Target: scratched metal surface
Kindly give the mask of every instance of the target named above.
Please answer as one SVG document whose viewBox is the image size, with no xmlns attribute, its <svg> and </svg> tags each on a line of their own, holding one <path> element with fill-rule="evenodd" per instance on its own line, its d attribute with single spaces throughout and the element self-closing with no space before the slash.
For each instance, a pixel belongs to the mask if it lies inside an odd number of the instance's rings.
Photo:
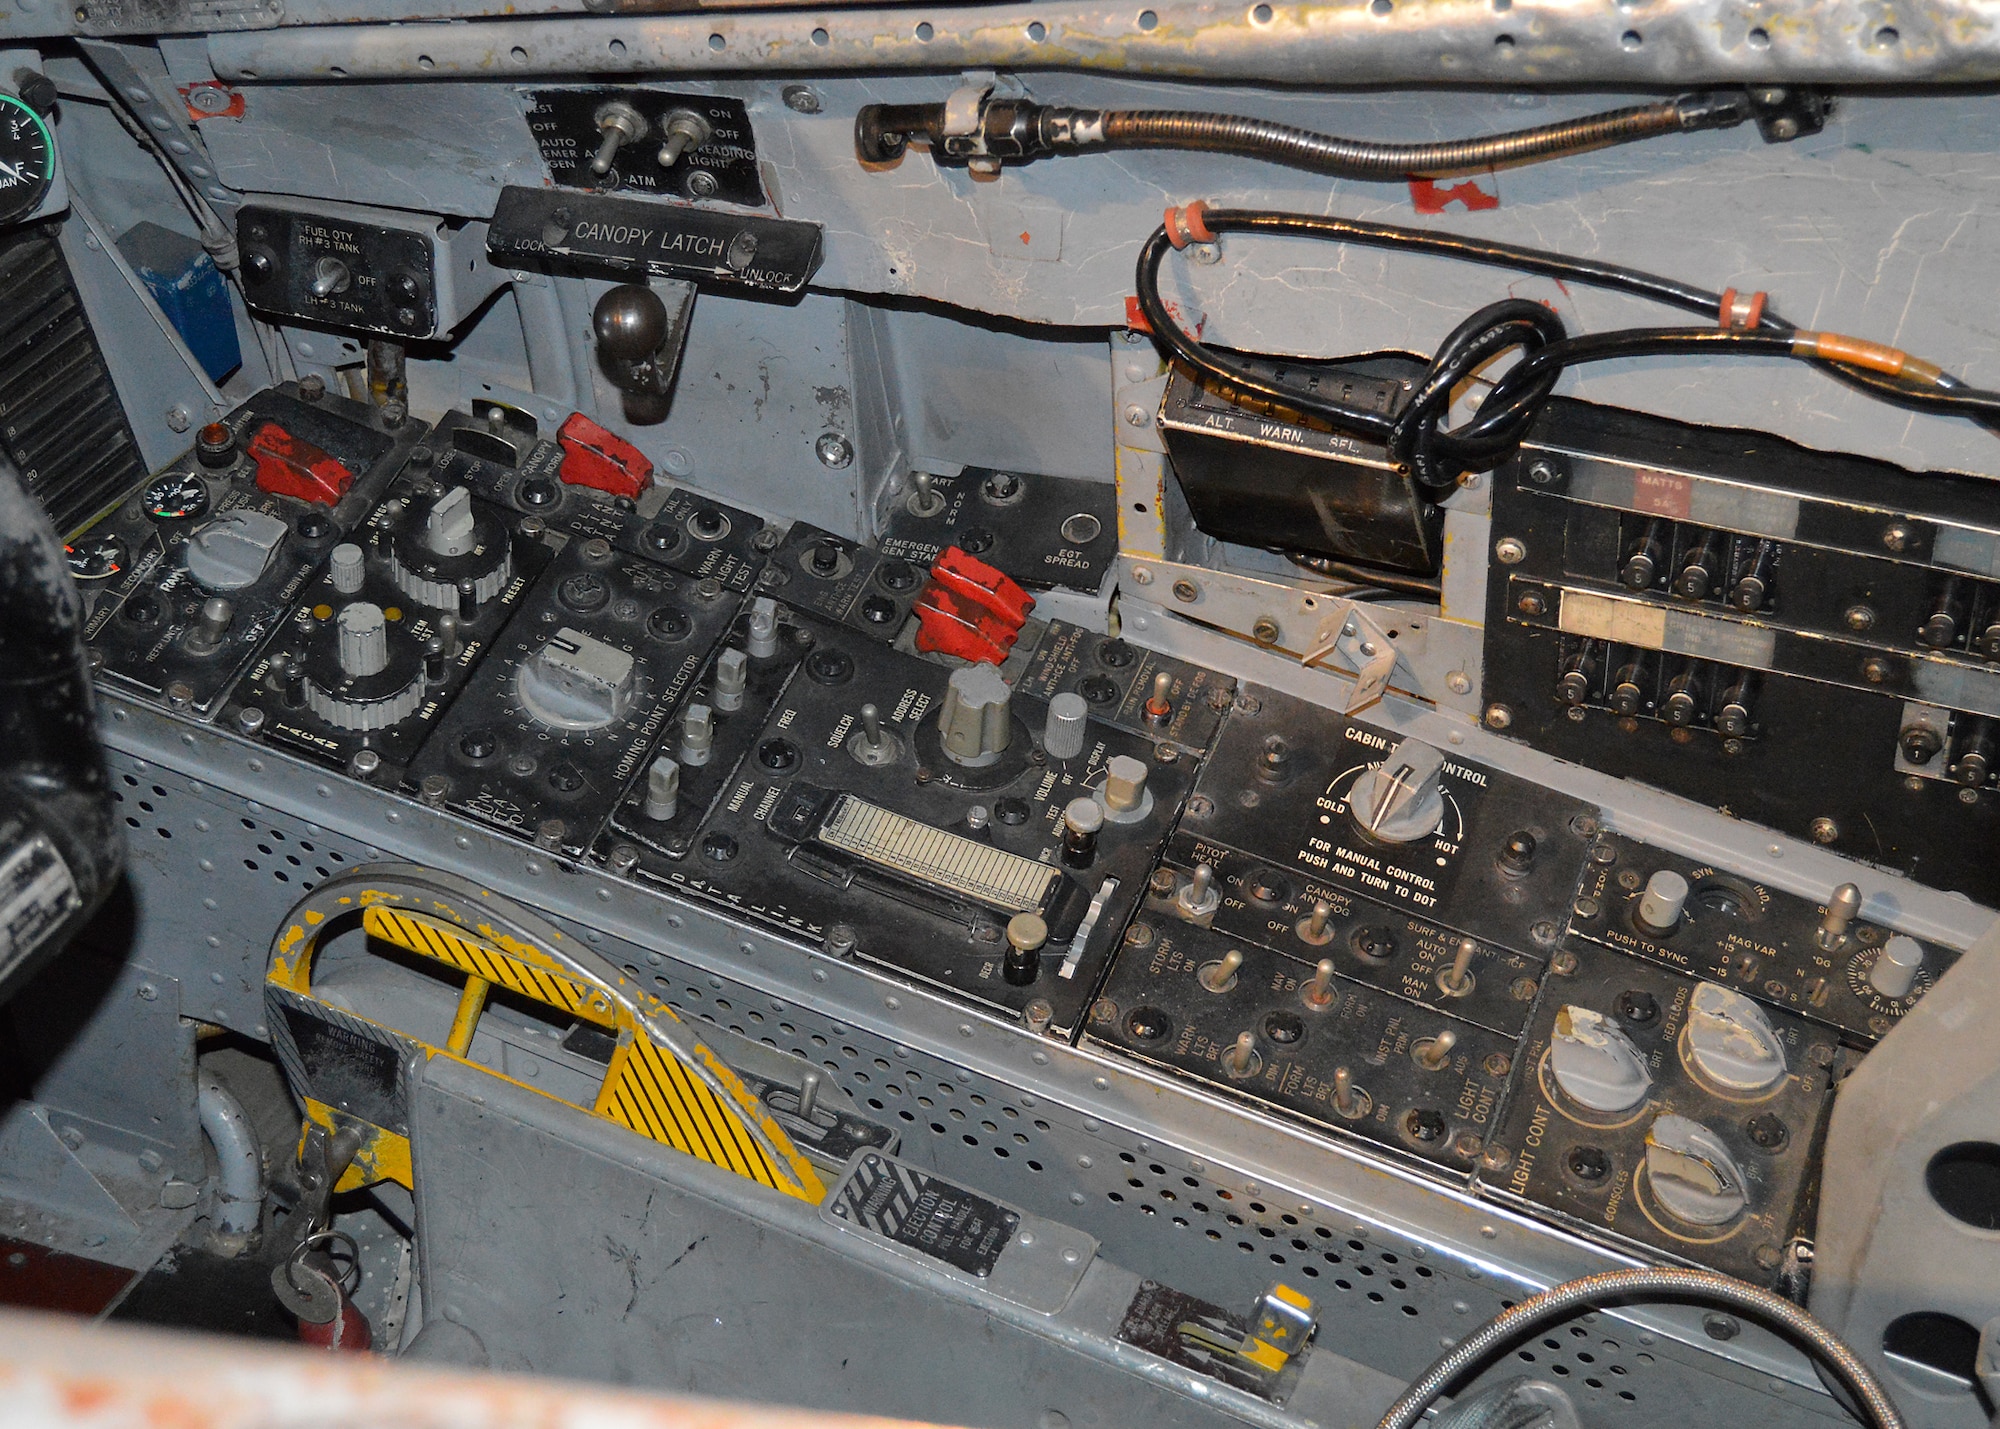
<svg viewBox="0 0 2000 1429">
<path fill-rule="evenodd" d="M 1209 154 L 1123 153 L 1045 160 L 984 182 L 915 150 L 889 170 L 865 171 L 852 154 L 852 113 L 865 101 L 942 98 L 949 79 L 814 80 L 822 112 L 804 116 L 783 105 L 775 81 L 701 84 L 745 99 L 784 214 L 826 225 L 825 261 L 816 286 L 872 299 L 919 300 L 1039 324 L 1120 326 L 1136 251 L 1167 204 L 1196 198 L 1426 225 L 1638 265 L 1715 288 L 1763 289 L 1792 320 L 1904 345 L 1979 383 L 2000 384 L 2000 334 L 1979 295 L 2000 245 L 2000 225 L 1985 212 L 2000 184 L 2000 107 L 1971 94 L 1844 98 L 1824 134 L 1787 145 L 1765 145 L 1751 129 L 1681 136 L 1484 177 L 1436 216 L 1418 213 L 1409 188 L 1336 181 Z M 543 180 L 513 86 L 438 82 L 403 85 L 248 86 L 244 118 L 203 121 L 201 133 L 231 186 L 484 216 L 504 184 Z M 1626 299 L 1434 260 L 1279 240 L 1231 240 L 1215 267 L 1171 266 L 1167 288 L 1221 342 L 1296 355 L 1336 355 L 1387 349 L 1427 352 L 1471 309 L 1512 292 L 1549 301 L 1576 330 L 1677 319 Z M 2000 471 L 2000 444 L 1964 423 L 1894 411 L 1784 361 L 1735 362 L 1719 373 L 1693 361 L 1658 359 L 1605 365 L 1567 376 L 1562 391 L 1688 419 L 1766 429 L 1813 446 L 1862 452 L 1916 467 Z M 1419 141 L 1539 123 L 1626 101 L 1630 96 L 1442 93 L 1311 94 L 1042 73 L 1025 78 L 1038 98 L 1092 105 L 1172 105 L 1237 110 L 1359 137 Z M 181 82 L 205 74 L 197 46 L 173 44 L 167 54 Z M 1031 330 L 1020 334 L 1014 365 L 1029 370 L 1049 359 Z M 1012 425 L 1017 409 L 966 407 L 962 422 Z"/>
</svg>

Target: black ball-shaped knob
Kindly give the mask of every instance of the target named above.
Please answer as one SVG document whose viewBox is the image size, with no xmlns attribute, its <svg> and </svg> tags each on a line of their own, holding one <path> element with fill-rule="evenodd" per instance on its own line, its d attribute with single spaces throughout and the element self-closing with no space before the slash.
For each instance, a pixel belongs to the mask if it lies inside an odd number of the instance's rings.
<svg viewBox="0 0 2000 1429">
<path fill-rule="evenodd" d="M 652 357 L 666 340 L 668 329 L 668 313 L 660 298 L 644 284 L 622 284 L 609 290 L 598 301 L 593 312 L 593 325 L 599 347 L 605 356 L 627 362 L 637 362 Z"/>
</svg>

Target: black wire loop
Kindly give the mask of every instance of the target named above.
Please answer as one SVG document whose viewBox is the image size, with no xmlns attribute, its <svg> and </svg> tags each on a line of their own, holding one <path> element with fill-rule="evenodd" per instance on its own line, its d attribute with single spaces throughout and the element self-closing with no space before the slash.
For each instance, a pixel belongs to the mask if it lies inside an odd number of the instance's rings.
<svg viewBox="0 0 2000 1429">
<path fill-rule="evenodd" d="M 1228 354 L 1200 343 L 1174 320 L 1159 292 L 1159 270 L 1172 246 L 1163 225 L 1142 246 L 1135 278 L 1137 301 L 1158 345 L 1187 368 L 1237 390 L 1383 444 L 1393 461 L 1433 496 L 1450 488 L 1467 472 L 1491 469 L 1518 448 L 1566 367 L 1611 359 L 1698 353 L 1805 360 L 1834 378 L 1895 406 L 1967 418 L 2000 435 L 2000 394 L 1972 388 L 1948 373 L 1926 383 L 1806 355 L 1793 347 L 1799 330 L 1767 306 L 1756 328 L 1644 327 L 1571 337 L 1556 314 L 1541 304 L 1512 297 L 1481 308 L 1445 338 L 1406 405 L 1393 417 L 1278 385 Z M 1207 209 L 1202 216 L 1209 232 L 1303 237 L 1414 252 L 1546 276 L 1623 293 L 1720 321 L 1721 295 L 1635 269 L 1523 247 L 1337 217 L 1252 210 Z M 1519 353 L 1458 428 L 1444 426 L 1453 392 L 1510 350 Z"/>
</svg>

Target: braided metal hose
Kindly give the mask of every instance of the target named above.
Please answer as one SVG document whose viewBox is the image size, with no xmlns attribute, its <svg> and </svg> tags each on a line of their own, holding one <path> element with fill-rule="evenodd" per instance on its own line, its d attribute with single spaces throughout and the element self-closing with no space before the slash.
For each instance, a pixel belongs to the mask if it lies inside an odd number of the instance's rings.
<svg viewBox="0 0 2000 1429">
<path fill-rule="evenodd" d="M 1874 1429 L 1904 1429 L 1900 1413 L 1875 1377 L 1847 1345 L 1803 1309 L 1766 1290 L 1708 1271 L 1669 1266 L 1597 1273 L 1560 1284 L 1519 1302 L 1467 1336 L 1416 1379 L 1381 1419 L 1376 1429 L 1414 1429 L 1434 1402 L 1456 1382 L 1516 1341 L 1580 1313 L 1630 1301 L 1668 1301 L 1732 1309 L 1808 1350 L 1863 1409 Z"/>
<path fill-rule="evenodd" d="M 1438 177 L 1518 164 L 1710 126 L 1692 121 L 1678 101 L 1663 101 L 1489 137 L 1420 144 L 1397 144 L 1345 139 L 1260 119 L 1216 113 L 1155 110 L 1111 110 L 1100 113 L 1103 148 L 1156 148 L 1226 152 L 1344 178 L 1398 181 L 1406 177 Z"/>
</svg>

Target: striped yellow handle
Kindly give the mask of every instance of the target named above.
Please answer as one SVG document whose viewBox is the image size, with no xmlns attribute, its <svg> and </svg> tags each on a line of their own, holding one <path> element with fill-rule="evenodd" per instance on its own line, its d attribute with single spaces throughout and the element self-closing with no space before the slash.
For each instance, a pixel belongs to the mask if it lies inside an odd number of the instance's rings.
<svg viewBox="0 0 2000 1429">
<path fill-rule="evenodd" d="M 465 972 L 469 980 L 447 1051 L 465 1058 L 488 985 L 496 986 L 616 1032 L 620 1040 L 593 1111 L 638 1134 L 787 1194 L 817 1202 L 825 1192 L 817 1173 L 732 1070 L 691 1034 L 686 1048 L 658 1043 L 618 999 L 557 969 L 554 960 L 527 948 L 504 952 L 440 920 L 377 903 L 363 909 L 363 927 L 373 937 Z M 652 1015 L 684 1028 L 669 1008 L 654 1001 Z"/>
</svg>

